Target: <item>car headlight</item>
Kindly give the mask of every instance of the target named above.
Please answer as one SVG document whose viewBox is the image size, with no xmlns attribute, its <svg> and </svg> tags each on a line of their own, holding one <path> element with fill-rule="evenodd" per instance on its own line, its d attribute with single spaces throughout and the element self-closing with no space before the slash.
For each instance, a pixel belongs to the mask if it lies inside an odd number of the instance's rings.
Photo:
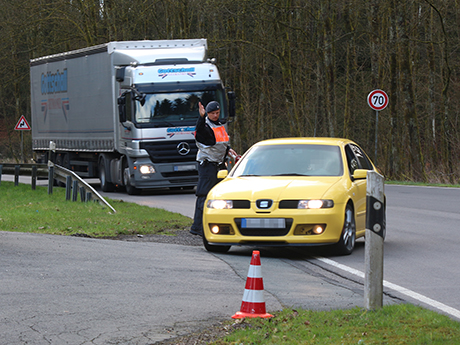
<svg viewBox="0 0 460 345">
<path fill-rule="evenodd" d="M 153 166 L 149 165 L 141 165 L 139 168 L 140 173 L 143 174 L 151 174 L 155 173 L 155 170 Z"/>
<path fill-rule="evenodd" d="M 233 207 L 233 201 L 231 200 L 208 200 L 207 205 L 208 208 L 215 209 L 232 209 Z"/>
<path fill-rule="evenodd" d="M 316 209 L 327 208 L 331 208 L 335 205 L 334 204 L 333 200 L 327 200 L 314 199 L 310 200 L 300 200 L 298 203 L 298 209 Z"/>
</svg>

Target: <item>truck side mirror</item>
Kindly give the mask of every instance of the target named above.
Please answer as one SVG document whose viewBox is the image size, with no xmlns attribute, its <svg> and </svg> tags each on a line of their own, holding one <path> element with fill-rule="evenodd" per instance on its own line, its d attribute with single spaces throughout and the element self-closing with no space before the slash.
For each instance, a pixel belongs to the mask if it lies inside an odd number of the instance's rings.
<svg viewBox="0 0 460 345">
<path fill-rule="evenodd" d="M 229 91 L 227 94 L 228 99 L 229 103 L 228 107 L 229 113 L 229 117 L 235 117 L 236 113 L 236 108 L 235 101 L 236 97 L 234 92 L 233 91 Z"/>
<path fill-rule="evenodd" d="M 119 120 L 121 123 L 126 122 L 126 96 L 123 94 L 122 96 L 118 97 L 117 103 L 118 102 Z"/>
<path fill-rule="evenodd" d="M 122 82 L 124 81 L 125 71 L 126 67 L 121 67 L 116 69 L 116 81 L 121 83 Z"/>
</svg>

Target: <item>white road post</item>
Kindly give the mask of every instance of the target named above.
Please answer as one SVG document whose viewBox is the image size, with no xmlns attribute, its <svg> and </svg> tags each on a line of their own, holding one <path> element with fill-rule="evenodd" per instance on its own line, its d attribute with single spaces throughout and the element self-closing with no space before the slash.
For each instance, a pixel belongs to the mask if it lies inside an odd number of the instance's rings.
<svg viewBox="0 0 460 345">
<path fill-rule="evenodd" d="M 375 171 L 369 170 L 367 174 L 366 221 L 365 244 L 365 288 L 364 292 L 365 308 L 369 310 L 373 310 L 381 308 L 383 304 L 383 258 L 384 254 L 383 245 L 386 230 L 384 186 L 384 177 Z"/>
</svg>

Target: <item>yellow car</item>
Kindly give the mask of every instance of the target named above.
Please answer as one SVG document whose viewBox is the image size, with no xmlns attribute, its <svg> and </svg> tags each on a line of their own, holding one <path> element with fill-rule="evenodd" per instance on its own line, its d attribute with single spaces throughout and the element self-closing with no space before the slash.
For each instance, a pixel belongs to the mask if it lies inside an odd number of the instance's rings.
<svg viewBox="0 0 460 345">
<path fill-rule="evenodd" d="M 334 138 L 285 138 L 261 141 L 252 146 L 227 175 L 227 170 L 219 171 L 219 178 L 224 178 L 208 194 L 203 213 L 203 240 L 206 250 L 214 252 L 227 252 L 232 245 L 267 246 L 283 246 L 334 245 L 339 254 L 351 254 L 355 246 L 355 239 L 365 235 L 366 207 L 366 176 L 368 170 L 375 170 L 375 166 L 361 148 L 351 140 Z"/>
</svg>

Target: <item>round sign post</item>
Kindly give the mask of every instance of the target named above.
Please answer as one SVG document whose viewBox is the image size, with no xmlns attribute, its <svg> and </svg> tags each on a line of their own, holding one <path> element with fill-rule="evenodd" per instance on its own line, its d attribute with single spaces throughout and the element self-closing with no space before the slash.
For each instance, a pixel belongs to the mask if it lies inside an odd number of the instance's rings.
<svg viewBox="0 0 460 345">
<path fill-rule="evenodd" d="M 374 161 L 376 165 L 377 163 L 377 157 L 378 135 L 378 117 L 379 111 L 380 111 L 386 108 L 388 104 L 388 95 L 382 90 L 377 89 L 372 91 L 371 91 L 367 97 L 367 101 L 369 106 L 374 110 L 376 111 L 376 115 L 375 138 L 375 152 Z"/>
</svg>

